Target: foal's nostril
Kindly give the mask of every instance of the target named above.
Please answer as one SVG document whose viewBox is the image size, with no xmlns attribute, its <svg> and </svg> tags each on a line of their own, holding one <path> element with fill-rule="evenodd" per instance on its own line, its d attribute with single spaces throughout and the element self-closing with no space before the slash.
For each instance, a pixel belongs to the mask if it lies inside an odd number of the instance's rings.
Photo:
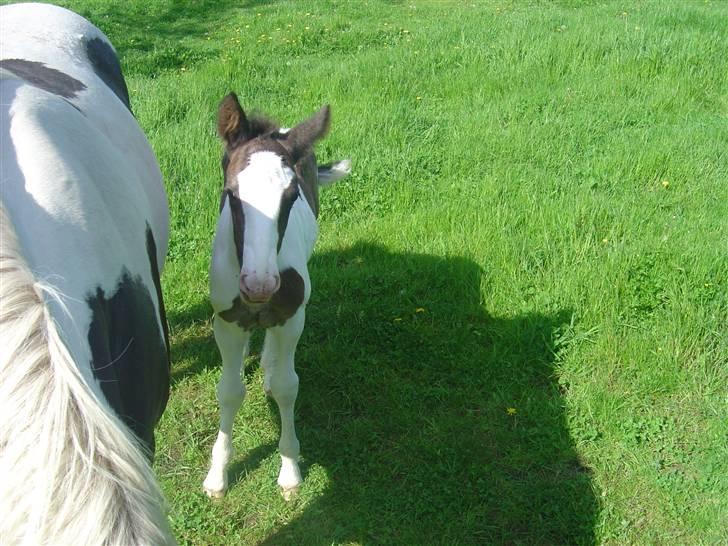
<svg viewBox="0 0 728 546">
<path fill-rule="evenodd" d="M 240 277 L 239 284 L 239 288 L 241 292 L 245 294 L 249 294 L 250 290 L 247 286 L 246 281 L 247 275 L 241 275 Z"/>
</svg>

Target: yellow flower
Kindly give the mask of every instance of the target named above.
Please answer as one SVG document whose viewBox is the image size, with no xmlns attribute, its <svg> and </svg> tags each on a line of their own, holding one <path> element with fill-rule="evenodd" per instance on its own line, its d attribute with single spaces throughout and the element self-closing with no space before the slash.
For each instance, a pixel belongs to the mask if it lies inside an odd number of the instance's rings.
<svg viewBox="0 0 728 546">
<path fill-rule="evenodd" d="M 511 416 L 516 415 L 517 411 L 517 409 L 512 407 L 508 407 L 507 409 L 506 407 L 506 413 Z"/>
<path fill-rule="evenodd" d="M 665 180 L 662 181 L 662 185 L 664 188 L 668 188 L 669 186 L 669 181 Z"/>
</svg>

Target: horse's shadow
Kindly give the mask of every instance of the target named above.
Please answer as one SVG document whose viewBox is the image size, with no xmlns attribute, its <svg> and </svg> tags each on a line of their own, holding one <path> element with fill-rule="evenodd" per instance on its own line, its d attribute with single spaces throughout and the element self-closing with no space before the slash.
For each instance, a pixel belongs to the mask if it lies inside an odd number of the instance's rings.
<svg viewBox="0 0 728 546">
<path fill-rule="evenodd" d="M 593 544 L 597 504 L 588 469 L 579 461 L 565 423 L 564 402 L 553 365 L 558 354 L 557 339 L 569 325 L 570 311 L 493 318 L 480 304 L 482 291 L 487 291 L 480 266 L 465 258 L 390 252 L 375 244 L 359 244 L 347 250 L 316 254 L 309 265 L 315 289 L 307 310 L 307 325 L 297 352 L 297 368 L 300 378 L 296 423 L 304 458 L 303 471 L 315 464 L 327 473 L 329 487 L 293 521 L 267 538 L 265 545 L 355 543 L 368 544 Z M 239 468 L 233 467 L 233 485 L 252 463 L 247 456 Z M 202 342 L 204 351 L 216 351 L 211 337 Z M 182 374 L 194 373 L 197 365 L 193 363 Z M 262 458 L 275 446 L 267 446 L 260 454 Z"/>
</svg>

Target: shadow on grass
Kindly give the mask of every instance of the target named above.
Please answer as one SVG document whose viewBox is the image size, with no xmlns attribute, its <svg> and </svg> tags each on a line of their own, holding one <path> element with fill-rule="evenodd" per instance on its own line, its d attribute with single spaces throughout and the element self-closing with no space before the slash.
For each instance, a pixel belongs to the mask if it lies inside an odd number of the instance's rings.
<svg viewBox="0 0 728 546">
<path fill-rule="evenodd" d="M 269 536 L 263 545 L 328 545 L 333 543 L 394 544 L 593 544 L 597 505 L 589 470 L 580 463 L 565 424 L 562 396 L 553 370 L 558 338 L 570 322 L 570 311 L 493 318 L 479 303 L 484 279 L 480 266 L 465 258 L 392 253 L 375 244 L 359 244 L 347 250 L 315 254 L 310 266 L 314 289 L 307 311 L 307 325 L 296 354 L 300 384 L 296 424 L 304 458 L 304 500 L 307 469 L 316 464 L 328 475 L 329 487 L 304 507 L 299 517 Z M 187 340 L 172 349 L 192 364 L 173 373 L 174 382 L 217 362 L 217 351 L 211 333 Z M 229 469 L 232 487 L 276 448 L 267 445 L 255 449 Z M 172 326 L 209 319 L 209 307 L 203 302 L 184 314 L 171 317 Z"/>
<path fill-rule="evenodd" d="M 175 385 L 187 377 L 195 375 L 211 367 L 220 367 L 219 353 L 212 334 L 212 321 L 213 311 L 208 299 L 204 299 L 192 307 L 181 312 L 169 311 L 168 316 L 170 331 L 170 336 L 174 341 L 171 347 L 171 359 L 172 363 L 171 386 Z"/>
<path fill-rule="evenodd" d="M 261 463 L 277 451 L 277 443 L 270 442 L 252 449 L 254 450 L 247 451 L 244 457 L 231 463 L 228 468 L 228 483 L 230 488 L 234 487 L 236 483 L 243 479 L 250 473 L 260 466 Z"/>
<path fill-rule="evenodd" d="M 534 314 L 504 318 L 492 317 L 480 305 L 482 270 L 470 259 L 392 253 L 374 244 L 360 244 L 346 251 L 315 254 L 310 267 L 315 290 L 307 311 L 307 326 L 296 357 L 301 383 L 297 409 L 297 426 L 306 465 L 317 464 L 327 471 L 331 486 L 305 509 L 300 517 L 271 535 L 264 544 L 328 545 L 333 543 L 390 544 L 593 544 L 597 506 L 589 471 L 580 463 L 566 427 L 561 393 L 553 372 L 555 340 L 571 318 L 568 309 L 548 315 Z"/>
</svg>

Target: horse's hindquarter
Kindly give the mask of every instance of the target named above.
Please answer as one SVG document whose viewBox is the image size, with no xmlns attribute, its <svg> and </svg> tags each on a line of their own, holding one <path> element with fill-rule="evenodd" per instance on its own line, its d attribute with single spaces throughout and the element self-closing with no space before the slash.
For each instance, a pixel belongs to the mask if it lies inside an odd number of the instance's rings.
<svg viewBox="0 0 728 546">
<path fill-rule="evenodd" d="M 25 258 L 37 279 L 53 287 L 60 295 L 67 312 L 54 300 L 48 305 L 70 351 L 90 386 L 103 392 L 109 402 L 144 441 L 152 443 L 151 431 L 166 403 L 168 388 L 168 358 L 165 342 L 165 327 L 158 278 L 167 246 L 168 221 L 166 200 L 158 167 L 147 142 L 132 115 L 114 93 L 105 92 L 95 74 L 78 74 L 88 89 L 99 91 L 68 100 L 16 78 L 2 74 L 2 201 L 12 221 Z"/>
<path fill-rule="evenodd" d="M 75 138 L 82 152 L 79 157 L 88 159 L 99 149 L 112 149 L 122 161 L 117 174 L 124 173 L 129 179 L 123 192 L 141 192 L 143 196 L 134 197 L 138 202 L 147 201 L 147 210 L 143 211 L 153 231 L 158 249 L 157 262 L 163 268 L 169 234 L 168 207 L 160 170 L 152 149 L 130 110 L 126 87 L 116 54 L 108 40 L 95 26 L 76 14 L 56 6 L 37 4 L 17 4 L 1 7 L 3 23 L 0 38 L 0 77 L 4 81 L 24 81 L 26 111 L 33 111 L 31 94 L 35 93 L 39 102 L 45 98 L 57 111 L 57 122 L 61 130 L 46 133 L 45 139 Z M 66 118 L 61 110 L 74 108 L 85 120 L 76 120 L 76 136 L 70 127 L 64 128 Z M 19 98 L 3 89 L 3 116 L 6 112 L 5 106 Z M 102 164 L 98 168 L 109 172 L 116 166 L 110 163 Z M 97 179 L 97 184 L 113 191 L 113 186 Z M 125 204 L 116 202 L 116 208 L 125 208 Z"/>
</svg>

